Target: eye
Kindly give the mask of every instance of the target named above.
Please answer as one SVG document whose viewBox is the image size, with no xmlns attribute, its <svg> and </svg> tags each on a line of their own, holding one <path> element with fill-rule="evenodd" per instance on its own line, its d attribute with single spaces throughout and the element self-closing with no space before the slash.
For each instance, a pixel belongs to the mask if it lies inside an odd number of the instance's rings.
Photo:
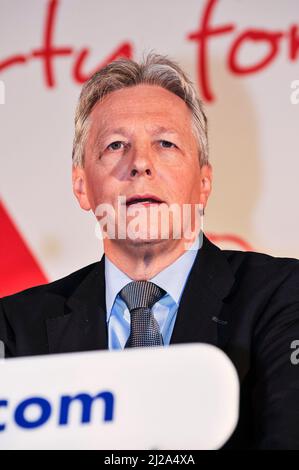
<svg viewBox="0 0 299 470">
<path fill-rule="evenodd" d="M 160 140 L 159 142 L 162 148 L 173 148 L 177 146 L 173 143 L 169 141 L 165 140 Z"/>
<path fill-rule="evenodd" d="M 121 141 L 115 141 L 108 145 L 107 149 L 110 150 L 114 151 L 122 149 L 124 147 L 125 143 Z"/>
</svg>

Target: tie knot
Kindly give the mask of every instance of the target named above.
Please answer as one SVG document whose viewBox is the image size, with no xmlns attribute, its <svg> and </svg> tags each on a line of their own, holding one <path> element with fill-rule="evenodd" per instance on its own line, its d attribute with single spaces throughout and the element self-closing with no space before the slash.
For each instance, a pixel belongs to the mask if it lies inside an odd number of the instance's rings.
<svg viewBox="0 0 299 470">
<path fill-rule="evenodd" d="M 147 308 L 151 309 L 153 305 L 161 299 L 166 292 L 166 291 L 161 288 L 155 284 L 149 281 L 133 281 L 128 284 L 120 291 L 119 296 L 124 300 L 128 307 L 130 311 L 137 308 Z"/>
</svg>

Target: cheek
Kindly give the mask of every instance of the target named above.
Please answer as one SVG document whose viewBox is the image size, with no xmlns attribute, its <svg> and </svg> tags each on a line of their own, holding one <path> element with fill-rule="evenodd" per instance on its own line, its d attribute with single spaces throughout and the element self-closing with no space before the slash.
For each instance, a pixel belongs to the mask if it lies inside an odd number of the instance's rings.
<svg viewBox="0 0 299 470">
<path fill-rule="evenodd" d="M 166 186 L 170 192 L 175 193 L 183 197 L 190 194 L 195 191 L 200 189 L 200 171 L 193 167 L 181 165 L 180 168 L 170 171 L 166 172 L 165 182 Z"/>
<path fill-rule="evenodd" d="M 93 207 L 104 201 L 106 198 L 107 192 L 108 190 L 105 178 L 103 178 L 103 175 L 99 175 L 96 171 L 90 171 L 87 176 L 86 182 L 87 184 L 87 191 L 88 197 L 90 202 Z"/>
</svg>

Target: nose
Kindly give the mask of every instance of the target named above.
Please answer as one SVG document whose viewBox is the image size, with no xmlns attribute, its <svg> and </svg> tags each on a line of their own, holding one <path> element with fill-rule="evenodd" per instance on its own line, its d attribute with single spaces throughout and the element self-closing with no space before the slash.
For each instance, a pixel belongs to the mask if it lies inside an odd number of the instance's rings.
<svg viewBox="0 0 299 470">
<path fill-rule="evenodd" d="M 130 174 L 130 177 L 136 178 L 138 176 L 154 177 L 154 170 L 153 159 L 151 153 L 149 149 L 144 147 L 141 149 L 136 149 L 130 162 L 130 166 L 129 170 Z"/>
<path fill-rule="evenodd" d="M 134 177 L 138 174 L 140 174 L 144 173 L 149 176 L 151 176 L 152 173 L 150 168 L 146 168 L 145 171 L 141 171 L 136 168 L 132 168 L 130 174 L 130 176 Z"/>
</svg>

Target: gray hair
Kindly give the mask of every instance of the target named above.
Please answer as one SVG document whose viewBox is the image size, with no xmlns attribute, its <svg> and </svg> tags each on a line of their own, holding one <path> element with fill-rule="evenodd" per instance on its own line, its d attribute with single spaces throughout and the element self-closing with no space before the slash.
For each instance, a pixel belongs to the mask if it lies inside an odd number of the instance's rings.
<svg viewBox="0 0 299 470">
<path fill-rule="evenodd" d="M 154 85 L 159 86 L 173 93 L 181 98 L 187 105 L 191 111 L 192 117 L 192 125 L 194 133 L 199 145 L 199 157 L 200 165 L 208 164 L 208 152 L 207 119 L 204 111 L 202 102 L 199 97 L 194 85 L 177 63 L 171 60 L 166 56 L 151 53 L 140 63 L 131 60 L 123 58 L 113 61 L 97 72 L 83 85 L 76 110 L 75 119 L 75 133 L 72 156 L 74 166 L 84 167 L 84 151 L 90 122 L 89 118 L 90 114 L 96 103 L 102 101 L 105 96 L 114 91 L 125 88 L 142 84 Z"/>
</svg>

